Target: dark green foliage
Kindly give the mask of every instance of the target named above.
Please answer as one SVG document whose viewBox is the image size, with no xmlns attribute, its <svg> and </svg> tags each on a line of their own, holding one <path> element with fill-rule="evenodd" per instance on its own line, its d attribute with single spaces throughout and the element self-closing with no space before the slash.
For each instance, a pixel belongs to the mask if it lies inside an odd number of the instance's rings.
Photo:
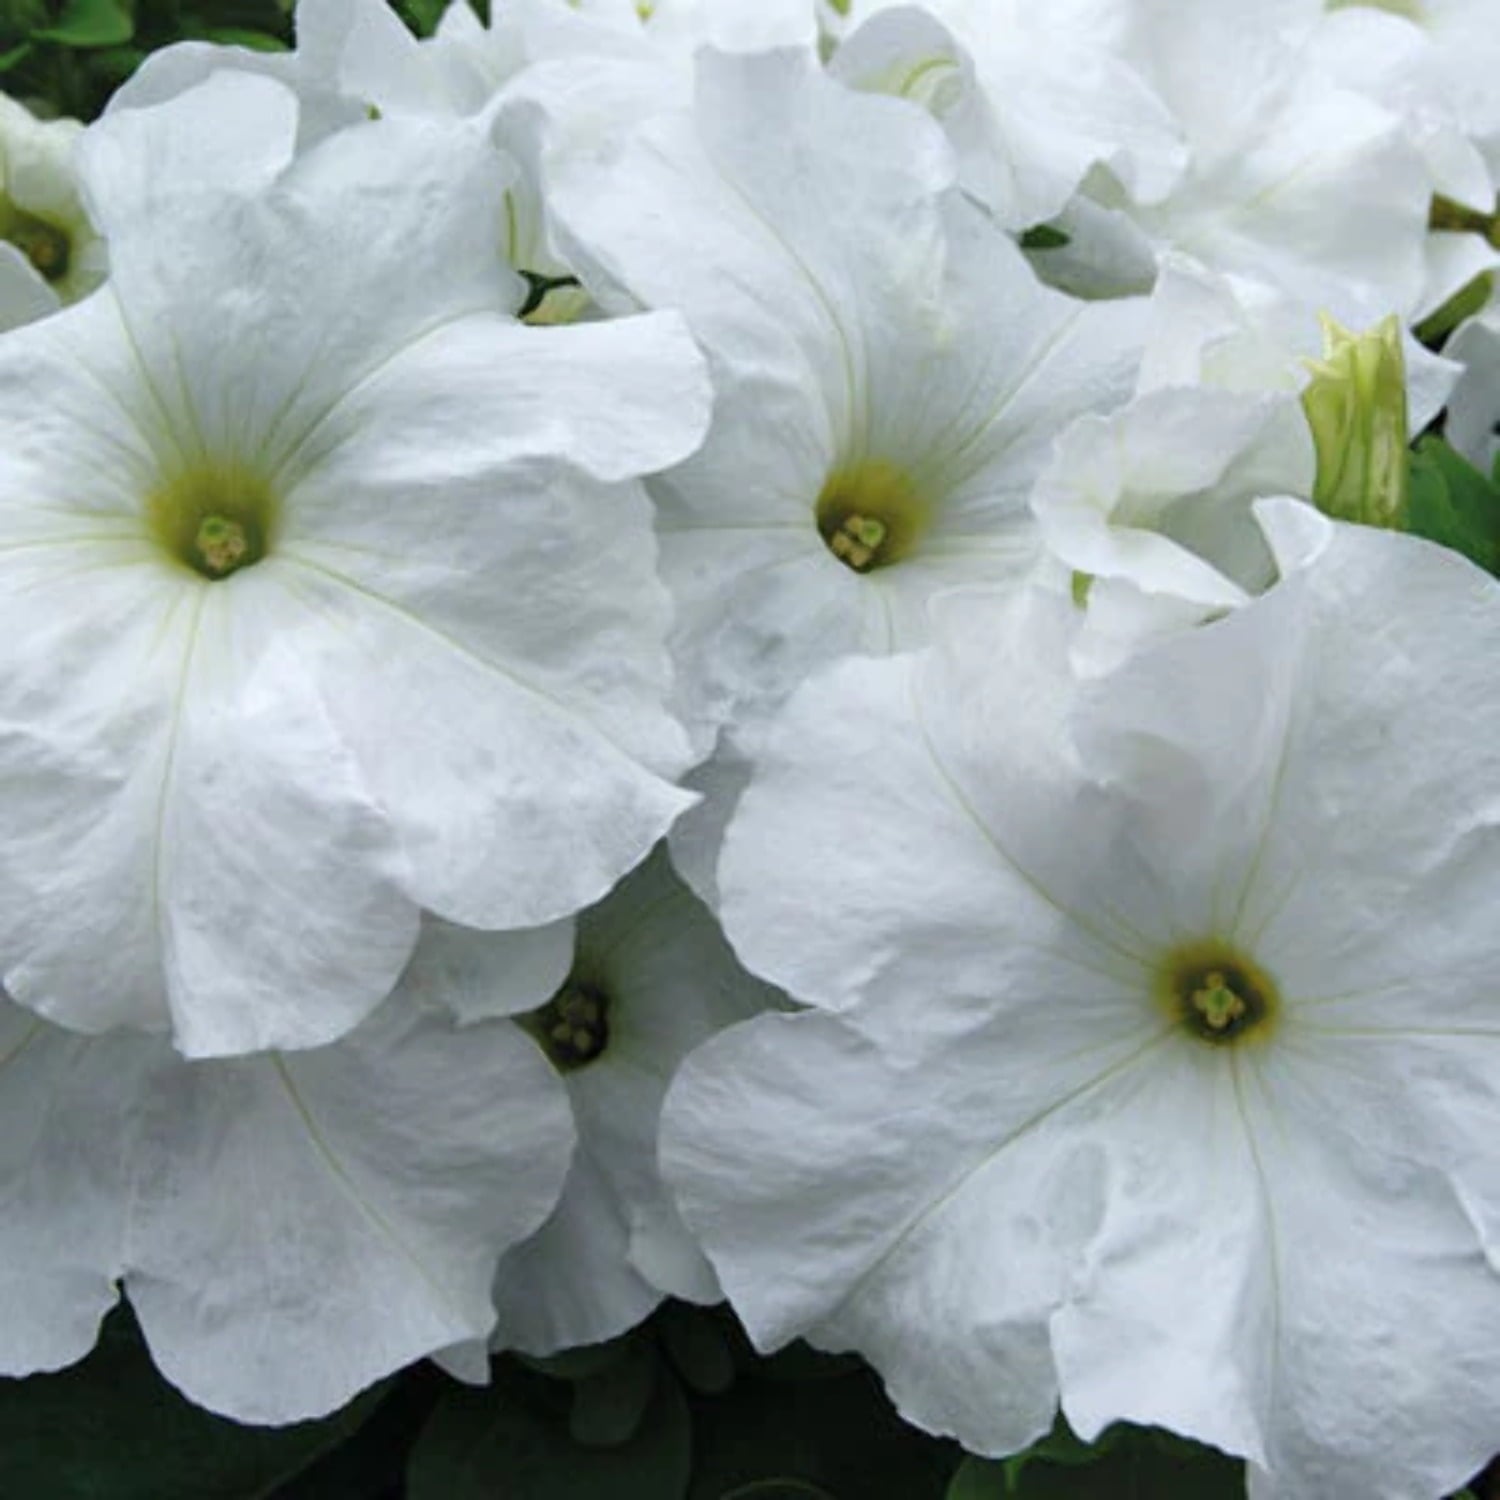
<svg viewBox="0 0 1500 1500">
<path fill-rule="evenodd" d="M 1492 574 L 1500 574 L 1500 485 L 1472 465 L 1442 439 L 1430 435 L 1419 440 L 1411 458 L 1408 530 L 1413 534 L 1444 545 L 1459 552 Z"/>
<path fill-rule="evenodd" d="M 1245 1500 L 1244 1465 L 1214 1450 L 1150 1429 L 1112 1427 L 1092 1446 L 1081 1443 L 1060 1420 L 1054 1432 L 1024 1453 L 1002 1460 L 966 1459 L 955 1476 L 945 1500 Z"/>
<path fill-rule="evenodd" d="M 284 48 L 291 40 L 290 0 L 0 0 L 0 79 L 6 91 L 41 112 L 91 119 L 101 111 L 113 90 L 131 74 L 148 52 L 180 40 L 204 40 L 264 50 Z"/>
<path fill-rule="evenodd" d="M 1021 249 L 1031 251 L 1044 251 L 1066 247 L 1070 242 L 1070 237 L 1065 231 L 1050 225 L 1042 224 L 1027 229 L 1020 235 L 1019 242 Z"/>
<path fill-rule="evenodd" d="M 584 1446 L 569 1429 L 574 1402 L 565 1386 L 510 1362 L 500 1363 L 491 1388 L 453 1391 L 441 1401 L 412 1451 L 408 1473 L 408 1500 L 605 1500 L 682 1500 L 692 1463 L 690 1417 L 680 1387 L 667 1370 L 654 1366 L 649 1398 L 632 1429 L 611 1446 Z"/>
<path fill-rule="evenodd" d="M 59 1374 L 0 1381 L 0 1495 L 10 1500 L 269 1500 L 283 1484 L 351 1437 L 374 1415 L 390 1390 L 387 1382 L 327 1420 L 274 1429 L 245 1427 L 210 1415 L 186 1402 L 154 1369 L 128 1310 L 122 1308 L 107 1319 L 98 1346 L 85 1361 Z M 366 1491 L 360 1500 L 373 1500 L 377 1492 Z"/>
</svg>

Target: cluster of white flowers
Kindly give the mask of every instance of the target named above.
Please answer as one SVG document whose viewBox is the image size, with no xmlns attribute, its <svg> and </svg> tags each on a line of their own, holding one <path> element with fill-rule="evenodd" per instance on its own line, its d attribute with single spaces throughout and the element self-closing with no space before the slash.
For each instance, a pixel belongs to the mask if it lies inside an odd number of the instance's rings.
<svg viewBox="0 0 1500 1500">
<path fill-rule="evenodd" d="M 1431 355 L 1410 330 L 1499 263 L 1500 33 L 1494 1 L 898 0 L 500 0 L 487 27 L 461 2 L 419 43 L 381 0 L 301 0 L 295 53 L 184 43 L 153 56 L 88 129 L 0 109 L 0 1370 L 19 1375 L 79 1359 L 123 1284 L 162 1371 L 196 1401 L 250 1422 L 304 1419 L 424 1354 L 481 1379 L 489 1348 L 544 1354 L 621 1333 L 668 1295 L 731 1304 L 762 1349 L 799 1337 L 869 1359 L 907 1420 L 991 1456 L 1025 1447 L 1062 1412 L 1085 1438 L 1120 1419 L 1161 1425 L 1249 1459 L 1255 1496 L 1413 1500 L 1459 1485 L 1500 1443 L 1500 585 L 1458 554 L 1401 532 L 1408 434 L 1445 413 L 1451 441 L 1487 466 L 1500 413 L 1500 303 Z"/>
</svg>

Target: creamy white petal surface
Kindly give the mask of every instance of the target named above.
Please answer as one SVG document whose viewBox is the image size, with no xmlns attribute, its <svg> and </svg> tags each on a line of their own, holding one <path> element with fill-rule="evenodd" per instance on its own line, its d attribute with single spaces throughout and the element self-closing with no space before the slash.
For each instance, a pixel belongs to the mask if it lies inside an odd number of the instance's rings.
<svg viewBox="0 0 1500 1500">
<path fill-rule="evenodd" d="M 666 713 L 668 600 L 655 578 L 649 507 L 635 477 L 690 452 L 706 425 L 708 393 L 699 357 L 679 322 L 666 315 L 571 330 L 526 330 L 509 317 L 521 285 L 494 252 L 506 173 L 484 138 L 412 124 L 364 124 L 294 158 L 295 101 L 271 80 L 228 73 L 158 109 L 124 112 L 99 126 L 84 162 L 91 197 L 111 235 L 112 280 L 98 295 L 0 343 L 0 618 L 30 644 L 3 663 L 0 951 L 14 998 L 76 1028 L 168 1025 L 192 1056 L 318 1045 L 344 1033 L 387 995 L 413 949 L 419 909 L 491 929 L 544 926 L 597 899 L 648 850 L 690 798 L 670 785 L 688 757 L 684 736 Z M 181 140 L 218 102 L 225 122 L 217 135 Z M 156 180 L 145 165 L 163 151 L 181 168 Z"/>
<path fill-rule="evenodd" d="M 790 701 L 731 824 L 719 875 L 725 925 L 744 961 L 823 1013 L 757 1019 L 711 1040 L 686 1062 L 667 1100 L 662 1149 L 666 1176 L 757 1343 L 770 1347 L 798 1334 L 871 1357 L 907 1417 L 991 1455 L 1016 1450 L 1048 1426 L 1053 1396 L 1085 1437 L 1118 1418 L 1162 1425 L 1250 1458 L 1260 1496 L 1446 1494 L 1484 1463 L 1499 1419 L 1495 1246 L 1500 1184 L 1487 1149 L 1500 1109 L 1492 895 L 1500 876 L 1500 741 L 1490 730 L 1489 664 L 1500 647 L 1500 595 L 1492 579 L 1440 548 L 1385 533 L 1319 523 L 1320 549 L 1305 547 L 1298 506 L 1263 507 L 1285 581 L 1224 620 L 1139 654 L 1119 672 L 1081 688 L 1066 673 L 1067 604 L 1040 596 L 1001 608 L 979 594 L 944 602 L 926 654 L 843 665 L 810 682 Z"/>
<path fill-rule="evenodd" d="M 60 1366 L 85 1354 L 122 1281 L 159 1368 L 195 1402 L 246 1422 L 283 1423 L 325 1414 L 375 1380 L 436 1349 L 486 1335 L 494 1319 L 489 1284 L 498 1253 L 533 1230 L 556 1202 L 573 1144 L 565 1093 L 535 1049 L 506 1022 L 465 1029 L 404 995 L 335 1046 L 292 1055 L 185 1063 L 163 1041 L 122 1035 L 90 1039 L 62 1031 L 6 1003 L 0 1011 L 0 1110 L 10 1124 L 0 1162 L 5 1251 L 0 1287 L 0 1368 L 13 1375 Z"/>
</svg>

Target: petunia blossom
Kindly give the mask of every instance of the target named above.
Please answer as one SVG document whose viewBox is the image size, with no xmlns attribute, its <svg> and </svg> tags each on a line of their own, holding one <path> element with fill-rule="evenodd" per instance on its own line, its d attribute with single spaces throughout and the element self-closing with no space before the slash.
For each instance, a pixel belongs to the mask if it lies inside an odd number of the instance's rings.
<svg viewBox="0 0 1500 1500">
<path fill-rule="evenodd" d="M 85 141 L 84 181 L 112 246 L 112 279 L 97 296 L 0 341 L 0 620 L 18 646 L 0 662 L 0 963 L 14 999 L 75 1028 L 168 1027 L 189 1056 L 316 1045 L 346 1032 L 388 994 L 415 944 L 419 908 L 474 927 L 536 927 L 588 905 L 640 860 L 690 798 L 671 784 L 688 757 L 682 732 L 666 712 L 668 602 L 657 580 L 648 503 L 635 478 L 691 452 L 706 426 L 708 394 L 701 361 L 678 320 L 664 315 L 568 329 L 527 329 L 511 317 L 523 288 L 493 252 L 505 171 L 486 141 L 381 121 L 355 128 L 292 160 L 298 115 L 292 94 L 266 78 L 225 73 L 165 106 L 115 115 Z"/>
<path fill-rule="evenodd" d="M 928 652 L 839 665 L 792 698 L 731 825 L 719 874 L 724 923 L 744 962 L 817 1010 L 755 1019 L 708 1042 L 685 1062 L 664 1109 L 662 1166 L 754 1340 L 769 1349 L 796 1335 L 870 1358 L 907 1419 L 991 1456 L 1018 1450 L 1049 1427 L 1056 1402 L 1085 1439 L 1117 1419 L 1161 1425 L 1250 1459 L 1253 1496 L 1434 1496 L 1454 1489 L 1490 1455 L 1500 1417 L 1500 1181 L 1492 1145 L 1500 1120 L 1500 1048 L 1493 893 L 1500 878 L 1500 738 L 1490 730 L 1500 591 L 1461 557 L 1405 536 L 1325 522 L 1305 505 L 1262 506 L 1284 582 L 1218 623 L 1185 633 L 1083 688 L 1069 676 L 1065 600 L 954 595 L 938 612 Z"/>
</svg>

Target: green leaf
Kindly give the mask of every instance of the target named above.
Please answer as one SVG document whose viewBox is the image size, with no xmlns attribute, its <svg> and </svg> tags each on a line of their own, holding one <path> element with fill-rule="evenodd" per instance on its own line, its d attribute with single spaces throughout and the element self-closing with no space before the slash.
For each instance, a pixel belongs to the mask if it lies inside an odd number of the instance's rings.
<svg viewBox="0 0 1500 1500">
<path fill-rule="evenodd" d="M 1049 1433 L 1027 1449 L 1002 1461 L 1009 1475 L 1017 1478 L 1028 1463 L 1042 1461 L 1067 1466 L 1077 1466 L 1096 1462 L 1112 1448 L 1127 1429 L 1118 1424 L 1102 1432 L 1093 1444 L 1086 1443 L 1073 1432 L 1063 1415 L 1059 1412 Z"/>
<path fill-rule="evenodd" d="M 229 46 L 237 46 L 260 52 L 282 52 L 288 50 L 288 44 L 280 37 L 255 29 L 233 26 L 204 26 L 190 29 L 184 27 L 184 34 L 198 39 Z"/>
<path fill-rule="evenodd" d="M 515 1353 L 512 1357 L 527 1367 L 553 1379 L 575 1381 L 600 1373 L 628 1356 L 633 1346 L 633 1335 L 627 1334 L 598 1344 L 581 1346 L 548 1356 L 529 1356 Z"/>
<path fill-rule="evenodd" d="M 663 1307 L 659 1319 L 659 1330 L 663 1347 L 689 1389 L 704 1395 L 717 1396 L 729 1390 L 734 1383 L 736 1372 L 734 1353 L 723 1326 L 713 1313 L 681 1303 L 669 1302 Z"/>
<path fill-rule="evenodd" d="M 117 46 L 129 41 L 134 33 L 134 18 L 119 0 L 66 0 L 61 15 L 52 26 L 33 30 L 33 39 L 53 42 L 76 48 L 87 48 Z"/>
<path fill-rule="evenodd" d="M 728 1395 L 695 1403 L 693 1433 L 695 1457 L 689 1500 L 718 1500 L 750 1490 L 753 1485 L 798 1483 L 842 1500 L 941 1500 L 960 1453 L 955 1445 L 906 1426 L 893 1411 L 874 1375 L 864 1366 L 842 1378 L 789 1381 L 764 1379 L 753 1367 L 743 1371 Z"/>
<path fill-rule="evenodd" d="M 1243 1500 L 1245 1489 L 1243 1464 L 1216 1451 L 1155 1430 L 1117 1427 L 1102 1435 L 1100 1444 L 1083 1445 L 1063 1428 L 1024 1453 L 1005 1460 L 966 1459 L 950 1485 L 946 1500 L 1164 1500 Z"/>
<path fill-rule="evenodd" d="M 1480 472 L 1442 439 L 1428 435 L 1420 441 L 1411 457 L 1408 532 L 1458 551 L 1492 574 L 1500 574 L 1500 486 Z"/>
<path fill-rule="evenodd" d="M 261 1500 L 358 1430 L 385 1398 L 389 1386 L 377 1387 L 331 1418 L 279 1428 L 248 1428 L 195 1408 L 155 1371 L 127 1310 L 120 1309 L 106 1320 L 98 1346 L 86 1360 L 61 1373 L 0 1382 L 0 1495 L 71 1500 Z"/>
<path fill-rule="evenodd" d="M 779 1478 L 754 1482 L 725 1493 L 720 1500 L 835 1500 L 828 1492 L 812 1484 L 800 1480 Z"/>
<path fill-rule="evenodd" d="M 569 1429 L 574 1440 L 585 1447 L 612 1448 L 627 1442 L 641 1425 L 658 1381 L 659 1361 L 650 1345 L 638 1341 L 632 1344 L 626 1357 L 574 1383 Z"/>
<path fill-rule="evenodd" d="M 7 72 L 26 59 L 33 50 L 33 44 L 29 42 L 25 42 L 0 53 L 0 74 Z"/>
<path fill-rule="evenodd" d="M 1064 248 L 1071 242 L 1070 235 L 1058 228 L 1044 223 L 1027 229 L 1020 234 L 1019 243 L 1022 250 L 1043 251 Z"/>
<path fill-rule="evenodd" d="M 275 1490 L 266 1500 L 388 1500 L 403 1469 L 408 1452 L 439 1398 L 453 1388 L 453 1383 L 434 1366 L 426 1362 L 410 1367 L 394 1380 L 394 1390 L 380 1406 L 378 1420 L 367 1421 L 357 1433 L 294 1477 L 288 1484 Z"/>
<path fill-rule="evenodd" d="M 575 1443 L 569 1433 L 565 1397 L 539 1378 L 500 1374 L 493 1389 L 452 1391 L 439 1404 L 412 1451 L 407 1476 L 408 1500 L 586 1500 L 683 1500 L 692 1459 L 690 1417 L 679 1386 L 667 1372 L 661 1371 L 643 1421 L 628 1442 L 608 1449 L 588 1448 Z"/>
<path fill-rule="evenodd" d="M 421 39 L 432 34 L 447 7 L 448 0 L 395 0 L 395 8 L 410 30 Z"/>
<path fill-rule="evenodd" d="M 1007 1460 L 988 1460 L 969 1456 L 963 1461 L 947 1489 L 945 1500 L 1007 1500 L 1014 1493 Z"/>
</svg>

